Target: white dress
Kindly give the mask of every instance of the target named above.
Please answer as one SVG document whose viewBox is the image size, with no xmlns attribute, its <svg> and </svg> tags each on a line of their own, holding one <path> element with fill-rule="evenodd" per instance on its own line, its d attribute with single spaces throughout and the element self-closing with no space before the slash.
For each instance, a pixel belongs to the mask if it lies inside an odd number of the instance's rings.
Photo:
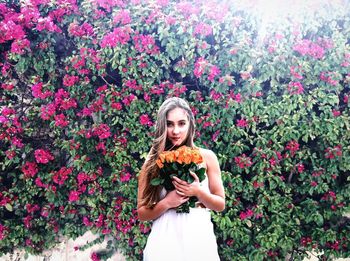
<svg viewBox="0 0 350 261">
<path fill-rule="evenodd" d="M 209 210 L 205 208 L 190 208 L 190 213 L 176 213 L 176 210 L 172 209 L 168 210 L 155 220 L 153 222 L 152 229 L 147 241 L 147 243 L 143 253 L 143 261 L 219 261 L 216 239 L 213 229 L 213 225 L 211 221 L 211 215 Z M 207 177 L 200 184 L 209 190 Z M 166 193 L 164 188 L 161 195 L 164 197 Z"/>
</svg>

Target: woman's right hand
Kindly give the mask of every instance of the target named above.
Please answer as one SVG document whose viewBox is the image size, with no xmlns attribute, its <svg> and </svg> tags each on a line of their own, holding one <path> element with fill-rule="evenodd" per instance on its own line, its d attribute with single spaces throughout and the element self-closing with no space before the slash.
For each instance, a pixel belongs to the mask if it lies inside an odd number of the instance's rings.
<svg viewBox="0 0 350 261">
<path fill-rule="evenodd" d="M 168 192 L 164 199 L 169 207 L 170 208 L 175 208 L 181 205 L 189 200 L 189 197 L 183 196 L 177 193 L 176 190 L 171 190 L 173 191 Z"/>
</svg>

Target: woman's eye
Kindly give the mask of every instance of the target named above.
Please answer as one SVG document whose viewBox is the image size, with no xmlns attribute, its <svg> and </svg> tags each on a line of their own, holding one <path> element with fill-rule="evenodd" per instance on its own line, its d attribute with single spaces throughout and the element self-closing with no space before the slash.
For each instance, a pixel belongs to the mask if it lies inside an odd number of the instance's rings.
<svg viewBox="0 0 350 261">
<path fill-rule="evenodd" d="M 180 125 L 181 126 L 185 126 L 187 124 L 185 122 L 181 122 Z"/>
<path fill-rule="evenodd" d="M 171 123 L 167 123 L 167 127 L 172 127 L 174 125 Z"/>
</svg>

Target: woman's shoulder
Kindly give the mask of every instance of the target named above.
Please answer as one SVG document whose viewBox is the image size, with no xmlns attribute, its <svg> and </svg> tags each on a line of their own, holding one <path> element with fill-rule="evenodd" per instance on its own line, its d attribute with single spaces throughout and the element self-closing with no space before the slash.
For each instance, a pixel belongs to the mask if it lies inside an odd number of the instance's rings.
<svg viewBox="0 0 350 261">
<path fill-rule="evenodd" d="M 197 147 L 199 150 L 202 156 L 206 161 L 211 159 L 215 159 L 217 158 L 215 153 L 212 150 L 204 148 L 198 147 Z"/>
</svg>

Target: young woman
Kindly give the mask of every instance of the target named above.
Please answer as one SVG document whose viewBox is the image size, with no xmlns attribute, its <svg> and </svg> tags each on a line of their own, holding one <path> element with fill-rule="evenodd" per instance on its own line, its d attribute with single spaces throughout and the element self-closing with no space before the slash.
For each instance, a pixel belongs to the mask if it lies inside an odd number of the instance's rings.
<svg viewBox="0 0 350 261">
<path fill-rule="evenodd" d="M 198 148 L 203 158 L 203 165 L 206 169 L 206 177 L 201 183 L 193 172 L 194 182 L 190 184 L 176 177 L 172 180 L 176 190 L 167 191 L 160 186 L 151 186 L 150 181 L 160 173 L 156 161 L 160 153 L 166 150 L 171 150 L 183 145 L 197 148 L 193 142 L 193 138 L 195 130 L 195 122 L 193 114 L 188 104 L 185 100 L 176 97 L 167 99 L 159 108 L 154 141 L 149 154 L 141 170 L 138 187 L 138 214 L 141 221 L 153 221 L 152 229 L 144 251 L 144 261 L 163 261 L 167 260 L 186 261 L 214 261 L 219 260 L 216 241 L 210 215 L 210 210 L 221 211 L 225 209 L 225 198 L 220 169 L 216 155 L 210 150 Z M 176 213 L 175 208 L 186 202 L 192 196 L 196 196 L 198 200 L 195 208 L 191 208 L 189 213 Z"/>
</svg>

